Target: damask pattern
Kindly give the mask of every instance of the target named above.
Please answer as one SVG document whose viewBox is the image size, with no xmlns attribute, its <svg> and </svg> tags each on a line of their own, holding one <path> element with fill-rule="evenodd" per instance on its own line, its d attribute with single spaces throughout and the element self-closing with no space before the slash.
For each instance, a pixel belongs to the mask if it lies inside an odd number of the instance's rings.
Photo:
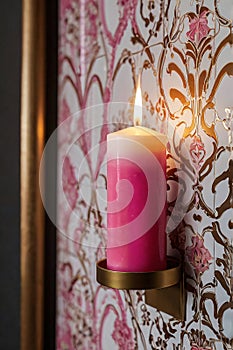
<svg viewBox="0 0 233 350">
<path fill-rule="evenodd" d="M 233 129 L 229 114 L 232 104 L 233 72 L 233 0 L 62 0 L 60 4 L 59 85 L 59 124 L 63 123 L 58 138 L 58 166 L 62 167 L 62 182 L 65 198 L 58 193 L 58 218 L 60 231 L 57 236 L 57 350 L 95 350 L 113 349 L 224 350 L 233 348 L 233 302 L 232 297 L 233 235 L 233 149 L 231 133 Z M 138 75 L 141 71 L 144 114 L 143 124 L 167 134 L 169 139 L 167 160 L 168 202 L 168 222 L 167 229 L 169 254 L 179 256 L 185 263 L 187 298 L 187 313 L 185 322 L 181 322 L 145 304 L 143 291 L 121 291 L 104 288 L 95 282 L 95 262 L 105 256 L 106 238 L 106 189 L 105 144 L 106 134 L 132 124 L 132 108 Z M 78 112 L 78 117 L 68 118 Z"/>
</svg>

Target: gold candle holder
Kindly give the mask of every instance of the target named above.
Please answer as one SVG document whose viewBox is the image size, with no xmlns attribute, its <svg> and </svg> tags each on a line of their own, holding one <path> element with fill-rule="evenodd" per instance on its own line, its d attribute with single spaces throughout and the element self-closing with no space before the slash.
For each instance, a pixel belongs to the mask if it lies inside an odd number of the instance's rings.
<svg viewBox="0 0 233 350">
<path fill-rule="evenodd" d="M 141 289 L 146 290 L 145 295 L 145 302 L 150 305 L 160 310 L 169 314 L 182 321 L 185 319 L 185 298 L 184 279 L 183 270 L 180 261 L 173 257 L 167 256 L 167 270 L 144 272 L 124 272 L 111 270 L 107 268 L 107 260 L 103 259 L 97 263 L 97 281 L 102 285 L 107 287 L 116 289 L 139 290 Z"/>
</svg>

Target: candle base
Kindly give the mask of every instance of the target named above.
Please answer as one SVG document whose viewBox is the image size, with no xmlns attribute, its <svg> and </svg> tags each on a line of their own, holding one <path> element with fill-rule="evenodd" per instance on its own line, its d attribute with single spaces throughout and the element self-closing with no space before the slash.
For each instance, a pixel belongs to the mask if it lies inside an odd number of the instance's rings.
<svg viewBox="0 0 233 350">
<path fill-rule="evenodd" d="M 139 272 L 124 272 L 109 270 L 107 267 L 107 260 L 103 259 L 97 263 L 97 281 L 104 286 L 116 289 L 127 289 L 129 290 L 134 289 L 139 290 L 141 289 L 146 290 L 145 295 L 145 302 L 149 305 L 169 314 L 182 321 L 185 319 L 185 299 L 184 276 L 181 264 L 178 259 L 171 257 L 167 257 L 167 269 L 161 271 Z"/>
</svg>

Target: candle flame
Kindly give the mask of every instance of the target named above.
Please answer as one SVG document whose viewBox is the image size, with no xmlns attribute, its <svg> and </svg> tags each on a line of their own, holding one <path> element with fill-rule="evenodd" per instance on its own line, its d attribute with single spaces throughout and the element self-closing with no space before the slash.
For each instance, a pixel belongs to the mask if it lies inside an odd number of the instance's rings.
<svg viewBox="0 0 233 350">
<path fill-rule="evenodd" d="M 134 126 L 141 125 L 142 121 L 142 97 L 140 76 L 142 76 L 139 73 L 137 87 L 136 92 L 134 108 Z"/>
</svg>

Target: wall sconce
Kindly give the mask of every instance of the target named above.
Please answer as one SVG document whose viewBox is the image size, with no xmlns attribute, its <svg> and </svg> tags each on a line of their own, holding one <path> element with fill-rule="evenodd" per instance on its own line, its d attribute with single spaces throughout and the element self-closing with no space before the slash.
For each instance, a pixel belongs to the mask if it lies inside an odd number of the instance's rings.
<svg viewBox="0 0 233 350">
<path fill-rule="evenodd" d="M 173 257 L 167 257 L 167 269 L 165 270 L 149 272 L 126 272 L 114 271 L 107 268 L 107 259 L 103 259 L 97 263 L 97 281 L 102 285 L 107 287 L 116 289 L 141 290 L 145 290 L 145 302 L 149 305 L 172 316 L 181 321 L 185 321 L 185 315 L 186 295 L 184 285 L 184 274 L 181 262 L 177 259 Z"/>
<path fill-rule="evenodd" d="M 166 194 L 167 190 L 166 177 L 166 151 L 167 137 L 149 129 L 140 126 L 142 119 L 142 101 L 140 83 L 141 70 L 138 80 L 134 110 L 134 127 L 127 128 L 108 135 L 107 140 L 108 222 L 108 234 L 107 259 L 102 260 L 97 263 L 97 281 L 107 287 L 119 289 L 128 289 L 145 290 L 145 302 L 150 305 L 173 316 L 181 321 L 185 320 L 185 301 L 184 274 L 181 262 L 175 258 L 166 256 Z"/>
</svg>

